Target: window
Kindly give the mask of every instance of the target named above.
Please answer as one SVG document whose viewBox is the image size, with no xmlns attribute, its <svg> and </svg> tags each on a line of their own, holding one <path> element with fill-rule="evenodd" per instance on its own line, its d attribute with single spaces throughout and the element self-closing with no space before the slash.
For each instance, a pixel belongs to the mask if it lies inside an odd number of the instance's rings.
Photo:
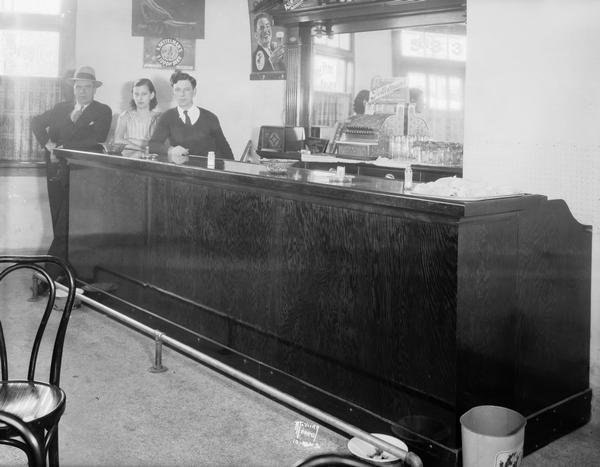
<svg viewBox="0 0 600 467">
<path fill-rule="evenodd" d="M 55 77 L 59 76 L 59 33 L 54 31 L 0 30 L 0 50 L 4 50 L 0 58 L 0 74 L 10 76 L 24 76 Z"/>
<path fill-rule="evenodd" d="M 346 90 L 351 67 L 347 60 L 335 57 L 320 55 L 315 55 L 313 65 L 313 88 L 315 91 L 344 93 Z"/>
<path fill-rule="evenodd" d="M 5 13 L 31 13 L 42 14 L 57 15 L 61 12 L 60 9 L 61 0 L 0 0 L 0 12 Z"/>
<path fill-rule="evenodd" d="M 0 75 L 11 76 L 50 77 L 58 77 L 60 73 L 61 55 L 61 36 L 66 30 L 67 23 L 62 11 L 66 12 L 70 2 L 58 0 L 0 0 L 0 47 L 3 52 L 0 58 Z"/>
<path fill-rule="evenodd" d="M 326 47 L 343 50 L 350 51 L 352 50 L 352 43 L 350 34 L 338 34 L 331 37 L 326 36 L 328 35 L 315 36 L 313 40 L 313 44 Z"/>
<path fill-rule="evenodd" d="M 425 103 L 422 117 L 429 123 L 430 139 L 449 142 L 463 142 L 464 85 L 466 54 L 466 26 L 462 24 L 453 24 L 395 30 L 393 34 L 393 68 L 394 76 L 407 76 L 409 87 L 422 89 Z"/>
<path fill-rule="evenodd" d="M 455 34 L 446 34 L 407 29 L 401 31 L 401 54 L 406 57 L 413 57 L 428 58 L 442 60 L 466 61 L 466 36 Z"/>
<path fill-rule="evenodd" d="M 463 107 L 463 80 L 457 76 L 417 73 L 408 73 L 408 84 L 410 88 L 415 87 L 423 90 L 426 107 L 433 110 L 441 110 L 460 111 Z"/>
<path fill-rule="evenodd" d="M 351 114 L 354 56 L 352 46 L 352 34 L 338 34 L 330 38 L 326 36 L 313 38 L 312 74 L 311 85 L 311 110 L 310 119 L 311 127 L 333 127 L 337 121 L 346 119 Z"/>
<path fill-rule="evenodd" d="M 43 160 L 43 151 L 35 141 L 30 130 L 31 117 L 42 113 L 64 98 L 60 76 L 64 74 L 62 68 L 64 63 L 71 63 L 74 55 L 74 24 L 76 0 L 0 0 L 0 73 L 2 84 L 0 88 L 0 147 L 2 151 L 0 158 L 19 161 Z"/>
</svg>

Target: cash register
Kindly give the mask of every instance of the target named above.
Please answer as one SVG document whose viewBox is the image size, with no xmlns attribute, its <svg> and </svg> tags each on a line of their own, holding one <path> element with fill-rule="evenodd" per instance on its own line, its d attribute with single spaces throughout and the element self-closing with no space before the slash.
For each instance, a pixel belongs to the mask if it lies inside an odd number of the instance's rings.
<svg viewBox="0 0 600 467">
<path fill-rule="evenodd" d="M 372 81 L 369 99 L 365 109 L 365 114 L 354 115 L 337 125 L 330 145 L 327 152 L 335 154 L 338 158 L 345 158 L 356 159 L 365 161 L 377 159 L 381 157 L 392 158 L 392 149 L 395 139 L 409 134 L 409 90 L 407 78 L 403 77 L 386 79 L 375 77 Z"/>
<path fill-rule="evenodd" d="M 338 157 L 365 160 L 373 160 L 379 157 L 386 157 L 389 155 L 390 141 L 397 135 L 403 135 L 404 119 L 395 114 L 380 113 L 369 115 L 358 115 L 350 117 L 339 129 L 335 139 L 334 151 Z"/>
</svg>

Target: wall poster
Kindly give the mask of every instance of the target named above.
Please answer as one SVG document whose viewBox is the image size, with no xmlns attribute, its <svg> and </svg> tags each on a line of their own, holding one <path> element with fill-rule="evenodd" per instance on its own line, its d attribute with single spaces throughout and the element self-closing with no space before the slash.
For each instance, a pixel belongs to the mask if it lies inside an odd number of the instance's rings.
<svg viewBox="0 0 600 467">
<path fill-rule="evenodd" d="M 205 0 L 132 0 L 132 36 L 174 37 L 182 39 L 204 39 L 205 11 Z"/>
<path fill-rule="evenodd" d="M 286 32 L 285 28 L 275 25 L 273 17 L 268 12 L 268 5 L 272 6 L 273 2 L 270 0 L 248 0 L 249 16 L 251 36 L 251 71 L 250 80 L 282 79 L 286 79 Z"/>
</svg>

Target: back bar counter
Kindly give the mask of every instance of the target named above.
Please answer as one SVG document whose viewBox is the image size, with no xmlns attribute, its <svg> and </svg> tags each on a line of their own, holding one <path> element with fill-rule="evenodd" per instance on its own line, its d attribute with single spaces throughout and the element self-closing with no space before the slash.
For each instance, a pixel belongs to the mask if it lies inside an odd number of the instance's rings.
<svg viewBox="0 0 600 467">
<path fill-rule="evenodd" d="M 591 230 L 575 221 L 564 202 L 535 195 L 464 201 L 431 198 L 403 193 L 401 181 L 356 176 L 346 183 L 320 182 L 309 169 L 290 169 L 283 175 L 253 175 L 226 170 L 218 159 L 216 169 L 172 164 L 90 153 L 57 151 L 69 167 L 70 189 L 68 255 L 82 285 L 96 283 L 104 292 L 94 293 L 95 299 L 366 431 L 388 433 L 402 438 L 430 466 L 460 465 L 460 415 L 474 405 L 491 404 L 511 407 L 527 417 L 526 454 L 587 422 L 590 416 L 589 361 L 590 322 Z"/>
</svg>

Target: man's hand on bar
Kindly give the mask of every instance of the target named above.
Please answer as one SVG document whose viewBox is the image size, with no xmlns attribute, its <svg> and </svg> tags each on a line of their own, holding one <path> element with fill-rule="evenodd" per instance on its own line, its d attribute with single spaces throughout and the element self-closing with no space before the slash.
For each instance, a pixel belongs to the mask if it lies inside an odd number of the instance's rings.
<svg viewBox="0 0 600 467">
<path fill-rule="evenodd" d="M 168 150 L 168 161 L 177 164 L 181 164 L 185 163 L 189 161 L 189 157 L 187 157 L 189 150 L 181 146 L 171 146 Z"/>
</svg>

